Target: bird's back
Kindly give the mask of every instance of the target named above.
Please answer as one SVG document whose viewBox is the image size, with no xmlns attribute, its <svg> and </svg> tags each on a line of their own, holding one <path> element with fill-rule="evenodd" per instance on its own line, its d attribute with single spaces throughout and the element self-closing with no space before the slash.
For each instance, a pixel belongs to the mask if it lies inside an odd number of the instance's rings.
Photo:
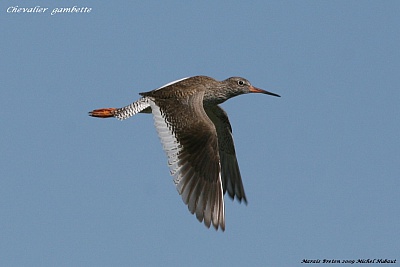
<svg viewBox="0 0 400 267">
<path fill-rule="evenodd" d="M 213 84 L 218 81 L 214 79 L 206 76 L 196 76 L 188 78 L 182 79 L 165 85 L 157 89 L 147 92 L 140 93 L 140 95 L 146 97 L 150 97 L 156 99 L 183 98 L 203 91 L 207 88 L 204 84 Z"/>
</svg>

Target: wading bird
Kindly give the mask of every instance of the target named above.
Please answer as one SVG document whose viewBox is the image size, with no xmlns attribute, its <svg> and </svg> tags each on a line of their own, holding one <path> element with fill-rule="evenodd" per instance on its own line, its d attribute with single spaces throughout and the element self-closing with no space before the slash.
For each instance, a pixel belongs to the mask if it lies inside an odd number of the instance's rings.
<svg viewBox="0 0 400 267">
<path fill-rule="evenodd" d="M 238 77 L 233 77 L 220 81 L 204 76 L 195 76 L 175 81 L 152 91 L 140 93 L 142 97 L 133 103 L 122 108 L 108 108 L 98 109 L 88 112 L 90 116 L 103 118 L 114 117 L 121 120 L 128 118 L 138 113 L 152 113 L 154 118 L 155 126 L 167 156 L 171 175 L 178 191 L 191 213 L 196 215 L 197 219 L 209 228 L 211 224 L 217 229 L 225 230 L 224 195 L 226 191 L 232 199 L 237 198 L 239 202 L 243 201 L 247 203 L 235 151 L 231 127 L 227 113 L 218 105 L 231 98 L 242 94 L 253 93 L 261 93 L 279 97 L 279 95 L 252 86 L 248 80 Z"/>
</svg>

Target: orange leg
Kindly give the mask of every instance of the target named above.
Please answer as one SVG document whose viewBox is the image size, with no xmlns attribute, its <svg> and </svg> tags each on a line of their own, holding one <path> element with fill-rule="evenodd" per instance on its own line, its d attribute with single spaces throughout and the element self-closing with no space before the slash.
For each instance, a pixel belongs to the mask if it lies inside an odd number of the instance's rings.
<svg viewBox="0 0 400 267">
<path fill-rule="evenodd" d="M 104 108 L 100 109 L 97 109 L 90 112 L 89 111 L 89 116 L 102 118 L 106 118 L 113 117 L 115 112 L 116 108 Z"/>
</svg>

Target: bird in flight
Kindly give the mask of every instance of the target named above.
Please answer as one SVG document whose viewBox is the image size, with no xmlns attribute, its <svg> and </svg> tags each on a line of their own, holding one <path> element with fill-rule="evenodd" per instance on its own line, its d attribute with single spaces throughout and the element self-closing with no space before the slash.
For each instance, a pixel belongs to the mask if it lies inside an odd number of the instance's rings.
<svg viewBox="0 0 400 267">
<path fill-rule="evenodd" d="M 102 118 L 114 117 L 120 120 L 126 119 L 138 113 L 152 113 L 156 129 L 168 159 L 168 165 L 176 187 L 184 202 L 192 214 L 196 214 L 197 219 L 208 227 L 212 224 L 217 231 L 219 227 L 224 231 L 225 225 L 224 195 L 227 191 L 230 197 L 247 203 L 235 151 L 231 127 L 227 113 L 218 105 L 231 98 L 242 94 L 253 93 L 260 93 L 280 97 L 279 95 L 252 86 L 248 80 L 240 77 L 231 77 L 221 82 L 206 76 L 194 76 L 169 83 L 157 89 L 148 92 L 140 93 L 141 98 L 129 105 L 121 108 L 106 108 L 98 109 L 88 112 L 90 116 Z"/>
</svg>

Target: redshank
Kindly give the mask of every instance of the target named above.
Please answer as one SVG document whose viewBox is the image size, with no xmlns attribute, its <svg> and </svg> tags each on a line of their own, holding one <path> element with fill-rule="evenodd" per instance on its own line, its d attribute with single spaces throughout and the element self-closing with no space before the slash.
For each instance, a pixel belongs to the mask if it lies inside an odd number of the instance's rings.
<svg viewBox="0 0 400 267">
<path fill-rule="evenodd" d="M 172 82 L 152 91 L 141 93 L 141 98 L 129 105 L 121 108 L 108 108 L 98 109 L 88 112 L 90 116 L 103 118 L 114 117 L 120 120 L 128 118 L 138 113 L 152 113 L 154 118 L 155 126 L 168 159 L 168 165 L 176 187 L 183 200 L 192 214 L 196 214 L 197 219 L 208 227 L 212 224 L 217 231 L 219 227 L 224 231 L 225 227 L 224 195 L 227 191 L 230 197 L 247 203 L 235 151 L 231 126 L 226 112 L 218 105 L 231 98 L 242 94 L 253 93 L 261 93 L 279 97 L 279 95 L 252 86 L 248 80 L 240 77 L 231 77 L 221 82 L 206 76 L 195 76 Z"/>
</svg>

